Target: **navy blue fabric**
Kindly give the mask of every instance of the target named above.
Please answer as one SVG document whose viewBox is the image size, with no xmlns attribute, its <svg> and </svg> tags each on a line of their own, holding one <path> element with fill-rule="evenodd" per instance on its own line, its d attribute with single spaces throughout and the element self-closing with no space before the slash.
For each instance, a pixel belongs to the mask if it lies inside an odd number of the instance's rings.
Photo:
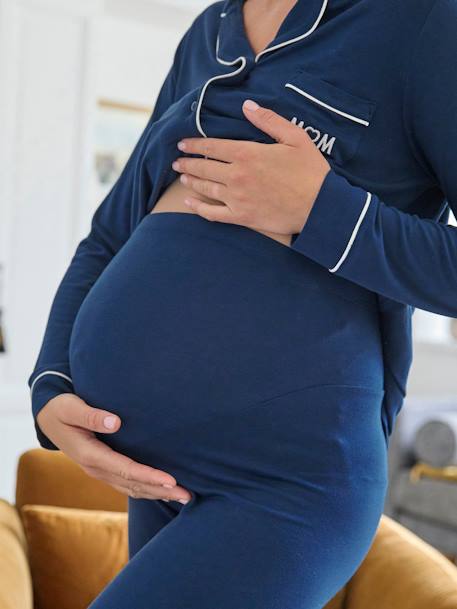
<svg viewBox="0 0 457 609">
<path fill-rule="evenodd" d="M 96 280 L 170 183 L 177 177 L 170 164 L 182 153 L 175 148 L 178 139 L 201 135 L 272 143 L 271 139 L 245 119 L 240 105 L 247 98 L 253 98 L 306 130 L 332 165 L 308 221 L 291 245 L 291 249 L 325 268 L 335 282 L 342 277 L 376 294 L 382 331 L 385 392 L 382 415 L 385 434 L 390 437 L 395 418 L 403 403 L 412 355 L 411 319 L 415 307 L 457 317 L 457 229 L 446 225 L 448 208 L 457 209 L 457 181 L 455 171 L 457 156 L 457 81 L 455 77 L 457 6 L 453 0 L 328 0 L 299 0 L 288 15 L 267 51 L 255 57 L 244 30 L 241 0 L 228 0 L 212 4 L 197 17 L 179 44 L 172 67 L 164 83 L 154 112 L 119 180 L 95 213 L 90 233 L 82 240 L 55 296 L 39 356 L 29 380 L 29 386 L 43 371 L 32 392 L 32 412 L 35 417 L 49 399 L 69 388 L 52 371 L 59 371 L 72 378 L 69 360 L 69 338 L 78 309 Z M 39 443 L 48 448 L 57 449 L 37 428 Z"/>
<path fill-rule="evenodd" d="M 208 221 L 193 213 L 164 212 L 146 215 L 96 282 L 78 311 L 70 339 L 69 356 L 75 392 L 86 401 L 120 415 L 123 424 L 116 434 L 96 434 L 111 447 L 137 461 L 171 473 L 193 496 L 187 505 L 150 500 L 129 500 L 129 547 L 131 561 L 91 605 L 91 609 L 111 609 L 132 606 L 138 609 L 211 609 L 303 607 L 321 609 L 358 569 L 372 542 L 382 513 L 387 483 L 387 442 L 382 425 L 383 361 L 376 294 L 342 278 L 332 277 L 323 267 L 289 247 L 245 227 Z"/>
</svg>

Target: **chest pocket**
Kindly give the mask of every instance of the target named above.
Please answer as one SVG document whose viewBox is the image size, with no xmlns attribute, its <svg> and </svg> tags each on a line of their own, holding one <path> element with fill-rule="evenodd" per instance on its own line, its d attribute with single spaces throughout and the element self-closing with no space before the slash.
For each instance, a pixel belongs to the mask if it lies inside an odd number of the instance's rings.
<svg viewBox="0 0 457 609">
<path fill-rule="evenodd" d="M 283 83 L 281 97 L 278 101 L 279 113 L 293 123 L 305 130 L 318 148 L 325 156 L 329 157 L 337 164 L 341 165 L 355 155 L 362 139 L 369 128 L 371 119 L 376 108 L 376 102 L 355 95 L 315 76 L 303 69 L 299 69 Z"/>
</svg>

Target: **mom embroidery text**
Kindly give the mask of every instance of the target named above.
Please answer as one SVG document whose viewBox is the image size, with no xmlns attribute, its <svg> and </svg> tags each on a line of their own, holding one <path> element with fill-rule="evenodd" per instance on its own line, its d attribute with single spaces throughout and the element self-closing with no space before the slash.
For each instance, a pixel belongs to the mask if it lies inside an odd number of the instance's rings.
<svg viewBox="0 0 457 609">
<path fill-rule="evenodd" d="M 304 121 L 298 121 L 297 117 L 293 117 L 291 120 L 292 123 L 304 129 L 308 134 L 311 139 L 321 151 L 329 155 L 331 154 L 334 145 L 336 141 L 336 137 L 330 135 L 326 133 L 322 134 L 319 130 L 311 126 L 304 126 Z"/>
</svg>

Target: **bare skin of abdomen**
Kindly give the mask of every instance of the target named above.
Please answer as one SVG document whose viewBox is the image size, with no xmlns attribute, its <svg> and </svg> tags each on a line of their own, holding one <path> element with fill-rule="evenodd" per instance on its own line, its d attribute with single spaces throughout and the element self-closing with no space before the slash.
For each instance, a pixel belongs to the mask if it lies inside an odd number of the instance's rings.
<svg viewBox="0 0 457 609">
<path fill-rule="evenodd" d="M 195 193 L 192 189 L 186 186 L 177 178 L 165 191 L 156 203 L 153 209 L 150 213 L 170 212 L 189 213 L 198 213 L 184 205 L 184 199 L 188 196 L 196 197 L 204 202 L 220 206 L 220 202 Z M 273 232 L 262 231 L 257 229 L 252 229 L 284 244 L 289 246 L 291 241 L 291 235 L 287 235 Z"/>
</svg>

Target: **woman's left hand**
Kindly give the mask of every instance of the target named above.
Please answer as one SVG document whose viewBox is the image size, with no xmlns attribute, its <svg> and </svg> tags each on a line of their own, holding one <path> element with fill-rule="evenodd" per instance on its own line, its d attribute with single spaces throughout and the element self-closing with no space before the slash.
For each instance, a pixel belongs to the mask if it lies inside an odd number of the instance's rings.
<svg viewBox="0 0 457 609">
<path fill-rule="evenodd" d="M 188 197 L 185 202 L 196 213 L 209 220 L 243 225 L 249 228 L 288 235 L 299 233 L 304 226 L 324 180 L 331 167 L 305 130 L 269 109 L 258 106 L 253 110 L 249 109 L 250 103 L 244 102 L 243 109 L 245 116 L 257 127 L 277 141 L 274 145 L 248 141 L 212 138 L 185 138 L 178 143 L 178 148 L 187 153 L 201 155 L 208 158 L 179 157 L 173 164 L 173 169 L 181 174 L 181 181 L 196 193 L 194 197 Z M 222 204 L 207 203 L 201 200 L 198 195 L 217 201 Z"/>
</svg>

